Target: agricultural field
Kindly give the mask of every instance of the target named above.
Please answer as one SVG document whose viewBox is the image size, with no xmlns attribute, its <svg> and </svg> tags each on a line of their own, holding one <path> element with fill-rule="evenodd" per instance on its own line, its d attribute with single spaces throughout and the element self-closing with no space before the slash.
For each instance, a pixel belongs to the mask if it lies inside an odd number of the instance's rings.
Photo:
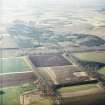
<svg viewBox="0 0 105 105">
<path fill-rule="evenodd" d="M 72 98 L 74 97 L 69 98 L 68 96 L 68 98 L 64 98 L 64 101 L 65 105 L 101 105 L 105 105 L 105 93 L 103 92 L 104 93 L 93 94 L 85 96 L 80 96 L 76 97 Z M 69 103 L 70 103 L 71 104 L 69 104 Z"/>
<path fill-rule="evenodd" d="M 102 52 L 84 52 L 78 53 L 74 53 L 74 57 L 75 56 L 81 60 L 87 61 L 91 61 L 96 62 L 105 63 L 105 51 L 100 51 Z"/>
<path fill-rule="evenodd" d="M 105 75 L 105 67 L 104 67 L 98 70 L 100 71 L 97 71 L 101 74 Z"/>
<path fill-rule="evenodd" d="M 26 58 L 20 57 L 16 57 L 18 58 L 0 58 L 0 74 L 3 73 L 17 72 L 19 72 L 30 71 L 31 69 L 25 59 Z"/>
<path fill-rule="evenodd" d="M 33 48 L 40 47 L 39 43 L 36 39 L 24 37 L 20 38 L 22 37 L 17 38 L 19 37 L 15 38 L 14 39 L 16 43 L 19 47 L 20 48 Z"/>
<path fill-rule="evenodd" d="M 1 41 L 0 44 L 0 48 L 18 48 L 18 46 L 15 41 L 14 41 L 12 37 L 11 37 L 7 34 L 9 36 L 3 36 L 3 37 L 0 41 Z"/>
<path fill-rule="evenodd" d="M 86 90 L 98 87 L 95 85 L 97 84 L 84 84 L 86 85 L 81 85 L 75 86 L 65 87 L 58 90 L 58 92 L 62 93 L 60 94 L 64 93 L 68 93 L 71 92 L 69 93 L 74 92 L 85 90 Z"/>
<path fill-rule="evenodd" d="M 23 92 L 32 90 L 36 91 L 37 89 L 35 85 L 31 83 L 29 84 L 24 84 L 21 86 L 10 87 L 2 88 L 0 90 L 0 105 L 20 105 L 19 97 Z"/>
<path fill-rule="evenodd" d="M 43 55 L 45 54 L 41 55 L 30 55 L 29 58 L 34 66 L 39 67 L 44 67 L 55 66 L 59 66 L 70 65 L 72 64 L 61 55 L 59 54 L 55 54 L 49 55 L 51 54 L 47 55 Z"/>
<path fill-rule="evenodd" d="M 101 105 L 104 105 L 105 103 L 105 91 L 102 90 L 101 92 L 100 88 L 98 88 L 97 84 L 93 83 L 94 84 L 88 84 L 76 86 L 72 86 L 59 89 L 58 92 L 60 92 L 63 98 L 63 102 L 66 103 L 63 105 L 70 105 L 68 104 L 73 105 L 100 105 L 101 102 Z M 91 93 L 86 93 L 89 92 Z M 67 97 L 64 96 L 66 95 Z M 68 94 L 69 93 L 71 94 Z"/>
<path fill-rule="evenodd" d="M 52 100 L 48 98 L 43 98 L 38 101 L 36 101 L 30 105 L 52 105 Z"/>
</svg>

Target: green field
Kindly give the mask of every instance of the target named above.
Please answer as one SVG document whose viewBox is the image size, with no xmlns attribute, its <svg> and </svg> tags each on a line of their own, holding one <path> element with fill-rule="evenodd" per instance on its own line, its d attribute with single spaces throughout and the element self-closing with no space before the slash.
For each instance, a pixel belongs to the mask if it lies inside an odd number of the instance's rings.
<svg viewBox="0 0 105 105">
<path fill-rule="evenodd" d="M 105 67 L 104 67 L 100 69 L 99 70 L 98 72 L 104 75 L 105 75 Z"/>
<path fill-rule="evenodd" d="M 105 63 L 105 51 L 102 51 L 98 52 L 84 52 L 78 53 L 74 53 L 74 57 L 75 56 L 81 60 L 89 61 L 93 61 L 103 63 Z"/>
<path fill-rule="evenodd" d="M 20 72 L 27 71 L 31 70 L 26 61 L 25 62 L 25 58 L 21 57 L 22 58 L 18 57 L 20 58 L 0 58 L 0 73 L 5 73 L 16 72 Z"/>
<path fill-rule="evenodd" d="M 0 94 L 0 105 L 20 105 L 20 102 L 19 97 L 23 92 L 30 91 L 30 90 L 33 91 L 37 91 L 37 86 L 36 88 L 35 84 L 29 83 L 31 84 L 25 84 L 21 86 L 10 87 L 6 88 L 0 89 L 0 91 L 3 91 L 3 94 Z M 31 104 L 32 105 L 51 105 L 51 100 L 48 98 L 41 98 L 41 99 L 36 101 Z"/>
<path fill-rule="evenodd" d="M 75 92 L 83 90 L 91 89 L 92 88 L 96 88 L 97 87 L 96 84 L 86 84 L 84 85 L 72 86 L 62 88 L 57 91 L 60 92 L 62 95 L 62 93 Z"/>
<path fill-rule="evenodd" d="M 26 91 L 33 90 L 35 91 L 37 89 L 35 85 L 33 84 L 26 84 L 22 86 L 9 87 L 7 88 L 0 89 L 0 91 L 3 91 L 4 93 L 0 95 L 0 105 L 20 105 L 19 98 L 20 94 L 21 94 Z"/>
<path fill-rule="evenodd" d="M 16 87 L 12 88 L 6 88 L 1 90 L 5 93 L 2 95 L 0 95 L 0 101 L 1 105 L 19 105 L 19 101 L 18 98 L 20 97 L 18 97 L 20 93 L 20 88 L 19 87 Z"/>
</svg>

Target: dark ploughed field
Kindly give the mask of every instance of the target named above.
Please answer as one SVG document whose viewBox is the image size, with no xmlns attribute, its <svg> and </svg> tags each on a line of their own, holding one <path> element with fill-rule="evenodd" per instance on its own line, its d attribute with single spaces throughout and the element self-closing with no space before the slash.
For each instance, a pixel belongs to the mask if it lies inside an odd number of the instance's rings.
<svg viewBox="0 0 105 105">
<path fill-rule="evenodd" d="M 37 67 L 43 67 L 54 66 L 58 66 L 71 65 L 71 63 L 65 59 L 62 55 L 56 54 L 52 54 L 54 55 L 30 55 L 29 58 L 34 66 Z"/>
</svg>

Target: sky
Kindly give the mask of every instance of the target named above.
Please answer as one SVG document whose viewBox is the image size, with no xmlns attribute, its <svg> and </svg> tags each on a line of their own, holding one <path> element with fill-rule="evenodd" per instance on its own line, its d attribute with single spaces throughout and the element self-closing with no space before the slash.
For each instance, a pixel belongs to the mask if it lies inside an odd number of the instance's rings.
<svg viewBox="0 0 105 105">
<path fill-rule="evenodd" d="M 34 7 L 48 5 L 46 6 L 51 5 L 49 6 L 56 5 L 62 5 L 69 4 L 71 6 L 75 6 L 76 5 L 81 6 L 81 5 L 85 6 L 94 5 L 100 5 L 101 3 L 101 5 L 105 3 L 105 0 L 0 0 L 2 3 L 1 4 L 3 9 L 19 9 L 31 7 Z"/>
<path fill-rule="evenodd" d="M 3 17 L 8 16 L 8 19 L 10 16 L 10 18 L 15 15 L 16 16 L 26 16 L 34 14 L 36 12 L 42 12 L 42 14 L 44 10 L 48 10 L 50 9 L 51 11 L 51 8 L 53 12 L 60 11 L 64 11 L 66 8 L 66 10 L 75 9 L 79 10 L 79 8 L 85 8 L 83 7 L 87 8 L 96 7 L 94 8 L 100 7 L 98 8 L 103 7 L 105 7 L 105 0 L 0 0 L 0 18 L 5 18 Z"/>
<path fill-rule="evenodd" d="M 74 10 L 72 15 L 75 17 L 76 16 L 80 15 L 82 17 L 87 16 L 87 17 L 91 17 L 91 14 L 92 14 L 93 21 L 91 18 L 88 19 L 90 19 L 89 22 L 90 22 L 89 24 L 94 21 L 97 22 L 98 22 L 96 18 L 96 21 L 94 18 L 96 14 L 99 21 L 100 20 L 103 18 L 103 13 L 102 15 L 99 11 L 98 14 L 93 13 L 93 11 L 89 14 L 88 12 L 91 12 L 91 10 L 86 10 L 86 11 L 86 12 L 81 12 L 77 10 L 84 10 L 86 9 L 83 8 L 92 9 L 90 8 L 101 9 L 105 8 L 105 0 L 0 0 L 0 25 L 2 26 L 11 22 L 15 20 L 22 20 L 26 21 L 31 20 L 35 20 L 35 18 L 39 19 L 40 15 L 44 17 L 43 18 L 48 16 L 48 19 L 53 18 L 53 19 L 55 18 L 56 20 L 56 15 L 61 14 L 62 18 L 67 16 L 66 13 L 72 13 L 72 9 Z"/>
</svg>

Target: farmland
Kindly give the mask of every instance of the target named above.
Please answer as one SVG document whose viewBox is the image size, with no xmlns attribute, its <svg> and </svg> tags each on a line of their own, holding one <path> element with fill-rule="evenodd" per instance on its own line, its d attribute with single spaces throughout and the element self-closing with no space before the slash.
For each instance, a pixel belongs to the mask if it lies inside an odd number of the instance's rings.
<svg viewBox="0 0 105 105">
<path fill-rule="evenodd" d="M 74 53 L 74 57 L 75 56 L 81 60 L 90 61 L 96 62 L 105 63 L 105 52 L 103 51 L 104 52 L 100 51 L 102 52 L 84 52 L 78 53 Z"/>
<path fill-rule="evenodd" d="M 71 92 L 75 92 L 79 91 L 84 90 L 95 88 L 97 87 L 96 84 L 88 84 L 84 85 L 75 86 L 65 87 L 58 90 L 60 93 L 66 93 Z"/>
<path fill-rule="evenodd" d="M 105 105 L 105 93 L 99 93 L 97 94 L 88 95 L 84 96 L 80 96 L 75 98 L 76 97 L 72 98 L 74 97 L 69 98 L 69 97 L 64 99 L 65 105 L 69 105 L 69 103 L 72 105 Z"/>
<path fill-rule="evenodd" d="M 33 90 L 35 91 L 37 88 L 33 85 L 35 84 L 24 84 L 20 86 L 9 87 L 1 89 L 0 90 L 4 92 L 2 93 L 4 94 L 0 95 L 0 105 L 2 104 L 3 105 L 20 105 L 19 97 L 20 95 L 21 94 L 26 91 Z"/>
<path fill-rule="evenodd" d="M 105 75 L 105 67 L 101 68 L 98 72 L 104 75 Z"/>
<path fill-rule="evenodd" d="M 33 65 L 37 67 L 41 67 L 54 66 L 59 66 L 70 65 L 72 64 L 61 55 L 59 54 L 55 54 L 49 55 L 51 54 L 47 55 L 33 55 L 29 56 L 30 61 L 31 59 L 32 64 L 35 64 Z"/>
<path fill-rule="evenodd" d="M 2 92 L 4 94 L 0 94 L 0 105 L 2 104 L 3 105 L 20 105 L 20 101 L 19 96 L 25 92 L 27 91 L 31 91 L 36 92 L 37 90 L 37 86 L 36 88 L 35 84 L 31 83 L 26 83 L 28 84 L 24 84 L 20 86 L 6 87 L 7 88 L 0 89 L 1 92 L 0 93 Z M 38 99 L 34 101 L 31 105 L 51 105 L 50 101 L 51 102 L 52 101 L 48 98 L 40 98 L 42 99 Z"/>
<path fill-rule="evenodd" d="M 22 72 L 31 70 L 27 63 L 25 62 L 24 58 L 16 57 L 18 58 L 1 58 L 0 61 L 0 73 L 4 73 L 17 72 Z"/>
</svg>

